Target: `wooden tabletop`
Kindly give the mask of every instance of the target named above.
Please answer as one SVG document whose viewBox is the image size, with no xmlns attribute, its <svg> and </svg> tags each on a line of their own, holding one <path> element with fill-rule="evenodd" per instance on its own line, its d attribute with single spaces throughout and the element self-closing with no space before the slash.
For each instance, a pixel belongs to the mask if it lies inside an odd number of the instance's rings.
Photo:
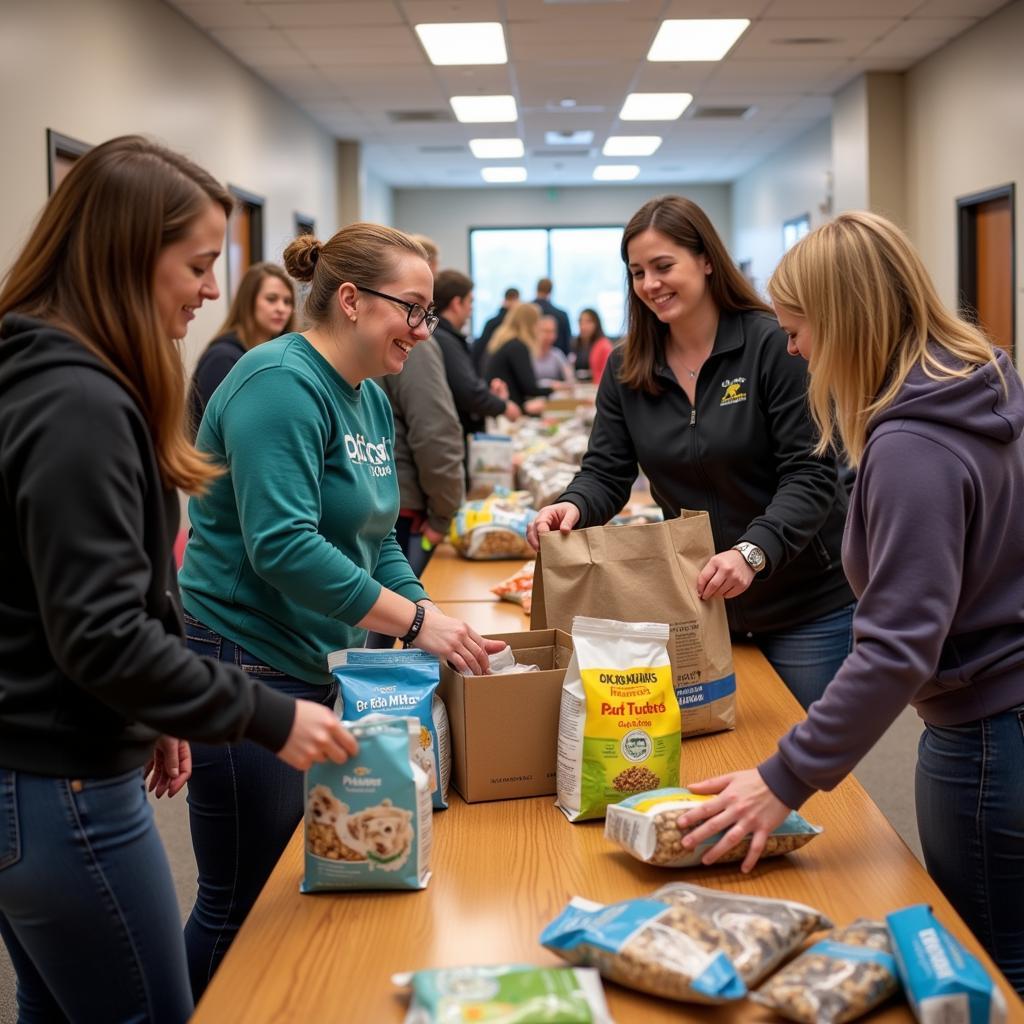
<svg viewBox="0 0 1024 1024">
<path fill-rule="evenodd" d="M 298 891 L 303 872 L 302 828 L 297 830 L 193 1018 L 198 1024 L 334 1021 L 350 1024 L 384 1024 L 403 1020 L 404 1002 L 389 982 L 393 972 L 432 967 L 519 962 L 552 965 L 560 962 L 537 943 L 540 931 L 576 895 L 604 903 L 644 895 L 668 881 L 680 879 L 743 893 L 792 899 L 811 904 L 843 925 L 860 916 L 876 917 L 912 903 L 930 902 L 942 922 L 983 962 L 1006 994 L 1010 1021 L 1024 1020 L 1024 1008 L 912 854 L 852 776 L 830 794 L 816 794 L 801 810 L 809 820 L 824 827 L 825 833 L 795 854 L 762 862 L 749 877 L 734 867 L 664 870 L 638 862 L 603 839 L 603 821 L 570 825 L 549 797 L 468 805 L 452 792 L 449 810 L 434 813 L 433 877 L 426 891 L 405 893 L 350 892 L 301 896 Z M 774 750 L 776 741 L 801 715 L 800 708 L 755 647 L 736 647 L 739 726 L 736 731 L 683 741 L 681 774 L 684 782 L 757 763 Z M 619 1024 L 691 1021 L 768 1021 L 778 1019 L 746 1000 L 725 1007 L 704 1007 L 655 999 L 606 983 L 610 1011 Z M 485 600 L 449 604 L 483 633 L 509 628 L 504 620 L 494 628 L 492 602 Z M 913 1021 L 907 1005 L 896 1001 L 865 1021 Z M 433 591 L 435 557 L 424 580 Z M 473 578 L 478 563 L 461 563 Z"/>
<path fill-rule="evenodd" d="M 508 578 L 526 563 L 527 559 L 488 561 L 470 561 L 457 554 L 448 543 L 439 546 L 432 557 L 423 578 L 424 584 L 433 602 L 489 601 L 496 600 L 489 588 Z"/>
</svg>

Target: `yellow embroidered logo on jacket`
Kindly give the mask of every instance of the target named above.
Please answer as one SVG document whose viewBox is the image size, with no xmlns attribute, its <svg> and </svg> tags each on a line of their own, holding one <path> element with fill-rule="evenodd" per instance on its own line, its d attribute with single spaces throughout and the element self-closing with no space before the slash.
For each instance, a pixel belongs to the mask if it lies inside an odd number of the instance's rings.
<svg viewBox="0 0 1024 1024">
<path fill-rule="evenodd" d="M 724 389 L 722 398 L 720 402 L 720 406 L 726 406 L 746 401 L 748 397 L 742 386 L 746 383 L 746 378 L 740 377 L 741 378 L 727 379 L 722 381 L 720 386 Z"/>
</svg>

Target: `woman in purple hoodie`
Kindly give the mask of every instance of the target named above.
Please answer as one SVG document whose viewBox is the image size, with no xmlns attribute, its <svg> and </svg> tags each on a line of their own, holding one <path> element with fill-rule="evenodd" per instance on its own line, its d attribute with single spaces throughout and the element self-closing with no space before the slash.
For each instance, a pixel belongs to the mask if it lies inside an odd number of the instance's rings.
<svg viewBox="0 0 1024 1024">
<path fill-rule="evenodd" d="M 821 453 L 841 441 L 857 473 L 843 549 L 843 567 L 858 598 L 852 652 L 806 718 L 781 739 L 776 753 L 758 767 L 691 785 L 694 792 L 716 795 L 679 819 L 684 828 L 698 824 L 683 843 L 690 847 L 718 832 L 725 833 L 703 860 L 711 863 L 749 834 L 753 838 L 742 871 L 753 869 L 771 829 L 817 790 L 831 790 L 849 773 L 909 702 L 924 720 L 915 781 L 918 823 L 927 869 L 1018 992 L 1024 994 L 1024 755 L 1024 545 L 1018 516 L 1024 505 L 1024 387 L 1009 358 L 978 330 L 945 310 L 919 256 L 899 228 L 871 213 L 844 213 L 787 252 L 767 286 L 792 353 L 809 360 L 811 410 L 821 432 Z"/>
</svg>

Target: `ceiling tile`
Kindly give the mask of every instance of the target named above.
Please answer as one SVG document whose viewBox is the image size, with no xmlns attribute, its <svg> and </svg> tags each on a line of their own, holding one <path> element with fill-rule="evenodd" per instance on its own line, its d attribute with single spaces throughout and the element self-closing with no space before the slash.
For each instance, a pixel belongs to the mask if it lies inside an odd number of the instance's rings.
<svg viewBox="0 0 1024 1024">
<path fill-rule="evenodd" d="M 915 18 L 901 23 L 884 37 L 865 51 L 861 56 L 865 58 L 893 57 L 920 58 L 934 51 L 975 24 L 972 19 L 960 18 L 919 19 Z"/>
<path fill-rule="evenodd" d="M 261 10 L 239 0 L 206 3 L 190 0 L 179 2 L 168 0 L 171 4 L 198 25 L 206 29 L 239 28 L 252 28 L 269 27 L 271 23 Z"/>
<path fill-rule="evenodd" d="M 867 19 L 874 18 L 901 18 L 909 16 L 920 4 L 922 0 L 857 0 L 855 8 L 844 0 L 772 0 L 761 17 L 769 20 L 782 19 L 848 19 L 853 15 Z"/>
<path fill-rule="evenodd" d="M 751 26 L 730 54 L 730 60 L 759 59 L 796 59 L 851 58 L 859 56 L 868 46 L 882 38 L 901 23 L 895 19 L 862 18 L 821 20 L 815 19 L 761 21 Z"/>
<path fill-rule="evenodd" d="M 502 20 L 501 10 L 497 0 L 400 0 L 399 5 L 410 24 L 455 22 L 464 21 L 485 22 Z"/>
<path fill-rule="evenodd" d="M 351 27 L 365 25 L 393 25 L 402 23 L 402 18 L 392 4 L 375 0 L 348 0 L 344 3 L 320 2 L 308 2 L 284 3 L 278 2 L 247 6 L 257 9 L 273 26 L 285 28 L 318 28 Z"/>
</svg>

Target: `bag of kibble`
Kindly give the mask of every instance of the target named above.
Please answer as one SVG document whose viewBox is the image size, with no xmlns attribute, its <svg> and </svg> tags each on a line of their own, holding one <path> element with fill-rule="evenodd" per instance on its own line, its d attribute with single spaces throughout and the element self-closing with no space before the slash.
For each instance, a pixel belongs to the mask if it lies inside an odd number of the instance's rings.
<svg viewBox="0 0 1024 1024">
<path fill-rule="evenodd" d="M 507 492 L 496 492 L 486 499 L 468 502 L 461 506 L 451 523 L 448 539 L 459 554 L 470 560 L 488 560 L 535 557 L 535 553 L 526 538 L 527 529 L 538 513 L 524 501 L 529 502 L 529 495 Z"/>
<path fill-rule="evenodd" d="M 785 967 L 773 975 L 751 996 L 752 1000 L 771 1009 L 787 1019 L 808 1024 L 840 1024 L 857 1019 L 881 1004 L 899 989 L 899 980 L 886 926 L 881 922 L 859 919 L 852 924 L 832 931 Z"/>
<path fill-rule="evenodd" d="M 471 1021 L 513 1024 L 540 1022 L 547 1024 L 612 1024 L 598 972 L 590 969 L 558 968 L 539 968 L 526 965 L 499 965 L 424 970 L 391 976 L 393 983 L 402 988 L 410 988 L 412 996 L 404 1024 L 452 1024 Z"/>
<path fill-rule="evenodd" d="M 834 926 L 829 919 L 813 908 L 792 901 L 748 896 L 678 882 L 664 885 L 652 894 L 653 898 L 687 911 L 704 934 L 715 937 L 716 947 L 725 953 L 748 988 L 753 988 L 802 945 L 806 938 L 815 932 Z"/>
<path fill-rule="evenodd" d="M 332 652 L 328 657 L 329 668 L 339 685 L 339 714 L 346 720 L 355 721 L 372 714 L 415 716 L 420 724 L 418 741 L 413 753 L 414 759 L 427 776 L 435 809 L 446 808 L 451 766 L 450 730 L 446 709 L 437 693 L 440 671 L 437 656 L 416 649 L 348 649 Z"/>
<path fill-rule="evenodd" d="M 711 797 L 694 794 L 684 788 L 666 788 L 629 797 L 620 803 L 608 807 L 604 836 L 619 845 L 639 860 L 660 866 L 677 868 L 699 865 L 704 854 L 720 840 L 721 833 L 714 835 L 689 851 L 681 845 L 686 832 L 678 827 L 678 817 L 696 803 L 706 801 Z M 794 811 L 770 834 L 761 857 L 768 857 L 788 853 L 802 847 L 822 831 Z M 720 858 L 718 864 L 742 861 L 749 848 L 749 837 Z"/>
<path fill-rule="evenodd" d="M 725 952 L 722 934 L 690 911 L 656 899 L 634 899 L 606 905 L 576 898 L 541 932 L 540 943 L 570 963 L 596 967 L 604 978 L 654 996 L 700 1003 L 721 1003 L 743 998 L 747 988 Z"/>
<path fill-rule="evenodd" d="M 557 804 L 571 822 L 604 817 L 607 807 L 634 793 L 679 785 L 680 715 L 673 688 L 672 671 L 667 651 L 668 625 L 659 623 L 629 623 L 576 616 L 572 628 L 574 650 L 564 680 L 560 709 L 556 774 Z"/>
<path fill-rule="evenodd" d="M 346 724 L 359 743 L 359 754 L 341 765 L 328 761 L 312 765 L 306 773 L 304 786 L 306 809 L 304 822 L 305 870 L 300 892 L 373 889 L 423 889 L 428 885 L 432 837 L 431 791 L 425 774 L 412 758 L 420 738 L 420 725 L 416 718 L 375 715 Z"/>
</svg>

